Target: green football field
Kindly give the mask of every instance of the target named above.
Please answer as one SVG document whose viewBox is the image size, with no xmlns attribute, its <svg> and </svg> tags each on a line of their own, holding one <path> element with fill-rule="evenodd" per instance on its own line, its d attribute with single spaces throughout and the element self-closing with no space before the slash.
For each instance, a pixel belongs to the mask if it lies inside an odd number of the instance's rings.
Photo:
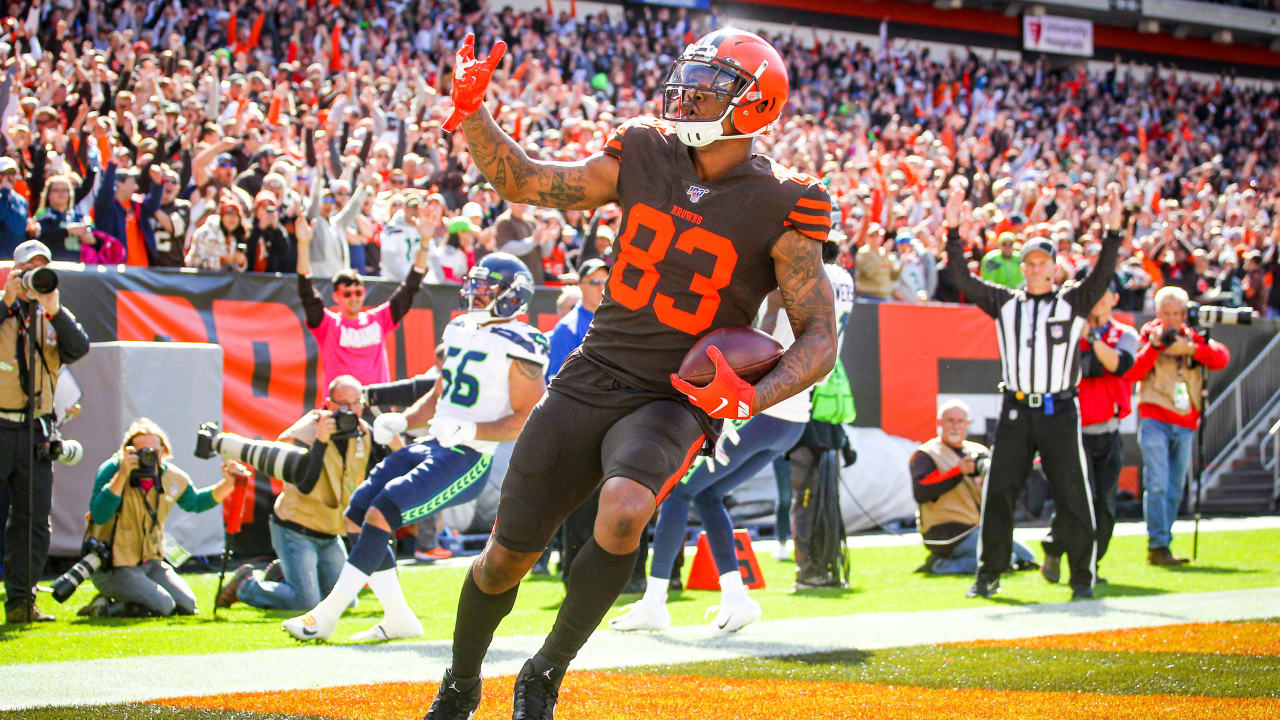
<svg viewBox="0 0 1280 720">
<path fill-rule="evenodd" d="M 217 575 L 185 575 L 200 601 L 201 614 L 191 617 L 132 619 L 93 619 L 76 617 L 75 611 L 95 595 L 88 583 L 63 607 L 42 595 L 39 606 L 59 617 L 56 623 L 0 627 L 0 664 L 130 657 L 142 655 L 215 653 L 295 646 L 294 641 L 279 629 L 280 621 L 295 613 L 263 611 L 238 604 L 213 619 L 210 613 Z M 849 589 L 793 592 L 794 564 L 758 555 L 768 587 L 752 592 L 769 620 L 892 611 L 899 612 L 971 607 L 980 602 L 1017 604 L 1065 602 L 1071 595 L 1067 585 L 1049 585 L 1033 570 L 1004 577 L 1003 592 L 992 601 L 974 601 L 962 596 L 972 578 L 956 576 L 932 577 L 910 572 L 924 559 L 924 548 L 912 546 L 858 548 L 850 551 L 852 572 Z M 1180 568 L 1159 568 L 1145 565 L 1145 536 L 1119 536 L 1113 542 L 1101 571 L 1111 582 L 1096 589 L 1098 598 L 1152 595 L 1280 586 L 1280 529 L 1202 532 L 1198 561 Z M 423 622 L 427 640 L 451 637 L 456 603 L 465 567 L 439 568 L 405 565 L 400 578 L 410 603 Z M 499 635 L 541 634 L 549 630 L 564 594 L 560 580 L 534 576 L 523 583 L 515 609 L 498 630 Z M 703 624 L 706 609 L 718 601 L 718 592 L 687 591 L 673 595 L 669 604 L 675 626 Z M 356 608 L 346 612 L 334 637 L 340 639 L 374 624 L 382 616 L 379 604 L 367 591 Z M 638 597 L 624 595 L 616 604 L 625 605 Z"/>
</svg>

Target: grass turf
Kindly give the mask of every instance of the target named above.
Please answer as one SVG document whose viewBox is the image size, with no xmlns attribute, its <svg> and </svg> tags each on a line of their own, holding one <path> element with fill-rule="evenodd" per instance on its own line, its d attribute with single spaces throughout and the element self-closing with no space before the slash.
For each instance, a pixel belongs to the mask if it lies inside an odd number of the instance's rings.
<svg viewBox="0 0 1280 720">
<path fill-rule="evenodd" d="M 324 720 L 315 716 L 268 714 L 240 711 L 177 708 L 130 704 L 126 705 L 111 705 L 33 708 L 10 711 L 0 711 L 0 720 L 65 720 L 89 718 L 96 720 Z"/>
<path fill-rule="evenodd" d="M 264 611 L 237 604 L 213 620 L 210 613 L 217 575 L 185 576 L 203 607 L 200 616 L 159 619 L 89 619 L 76 617 L 74 611 L 93 597 L 92 586 L 83 587 L 65 607 L 41 598 L 40 607 L 58 616 L 59 622 L 24 626 L 0 626 L 0 664 L 76 660 L 163 654 L 193 654 L 289 647 L 295 642 L 279 630 L 280 621 L 297 613 Z M 768 587 L 753 593 L 768 619 L 833 616 L 869 612 L 933 610 L 972 606 L 975 601 L 962 597 L 972 578 L 961 576 L 932 577 L 911 573 L 925 555 L 923 548 L 913 545 L 852 550 L 850 589 L 791 592 L 795 566 L 758 555 Z M 1098 598 L 1280 586 L 1280 530 L 1242 530 L 1202 534 L 1198 562 L 1178 568 L 1156 568 L 1145 564 L 1145 536 L 1116 537 L 1103 566 L 1112 583 L 1097 588 Z M 436 569 L 408 566 L 402 569 L 402 583 L 411 606 L 422 620 L 428 641 L 448 639 L 452 633 L 457 596 L 465 568 Z M 516 608 L 499 629 L 499 635 L 540 634 L 549 630 L 564 593 L 560 581 L 533 577 L 523 583 Z M 1048 585 L 1034 571 L 1005 576 L 997 603 L 1064 602 L 1071 592 L 1065 585 Z M 674 625 L 704 623 L 704 610 L 719 599 L 715 592 L 686 592 L 674 595 L 669 605 Z M 374 624 L 382 616 L 379 604 L 366 592 L 356 609 L 346 612 L 334 637 L 340 639 Z M 619 606 L 638 599 L 633 595 L 619 598 Z"/>
<path fill-rule="evenodd" d="M 945 689 L 958 688 L 1052 692 L 1275 698 L 1280 697 L 1280 658 L 1251 656 L 1184 653 L 1133 653 L 940 646 L 917 646 L 869 651 L 844 651 L 778 658 L 749 658 L 630 669 L 618 672 L 730 678 L 794 680 L 810 682 L 846 682 Z"/>
</svg>

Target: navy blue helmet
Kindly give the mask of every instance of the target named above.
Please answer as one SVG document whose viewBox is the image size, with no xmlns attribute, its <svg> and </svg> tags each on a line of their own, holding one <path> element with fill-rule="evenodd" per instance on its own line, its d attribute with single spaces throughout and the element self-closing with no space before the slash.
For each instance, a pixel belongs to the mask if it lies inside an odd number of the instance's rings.
<svg viewBox="0 0 1280 720">
<path fill-rule="evenodd" d="M 520 259 L 508 253 L 496 252 L 487 255 L 471 268 L 464 280 L 460 295 L 462 308 L 472 313 L 481 314 L 491 318 L 511 318 L 523 313 L 534 294 L 533 276 Z"/>
</svg>

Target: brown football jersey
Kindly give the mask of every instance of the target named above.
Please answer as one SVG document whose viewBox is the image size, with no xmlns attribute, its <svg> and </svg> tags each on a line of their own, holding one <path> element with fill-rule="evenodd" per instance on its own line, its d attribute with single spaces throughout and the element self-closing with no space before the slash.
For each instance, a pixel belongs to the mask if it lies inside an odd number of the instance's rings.
<svg viewBox="0 0 1280 720">
<path fill-rule="evenodd" d="M 781 167 L 766 156 L 754 155 L 722 177 L 709 181 L 700 180 L 687 146 L 678 141 L 671 123 L 639 118 L 620 126 L 603 151 L 619 160 L 618 193 L 624 216 L 613 249 L 614 262 L 601 304 L 581 347 L 581 355 L 627 385 L 639 389 L 671 393 L 670 377 L 692 345 L 704 334 L 724 326 L 751 324 L 764 297 L 777 286 L 770 250 L 781 234 L 793 229 L 818 242 L 825 240 L 831 225 L 829 195 L 816 179 Z"/>
</svg>

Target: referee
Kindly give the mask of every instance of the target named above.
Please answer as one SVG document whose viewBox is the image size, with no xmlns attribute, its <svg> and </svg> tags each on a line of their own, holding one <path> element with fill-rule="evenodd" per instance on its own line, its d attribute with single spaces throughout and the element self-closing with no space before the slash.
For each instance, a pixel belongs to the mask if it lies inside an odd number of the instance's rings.
<svg viewBox="0 0 1280 720">
<path fill-rule="evenodd" d="M 1121 206 L 1119 185 L 1111 183 L 1108 201 L 1097 213 L 1106 226 L 1099 262 L 1080 284 L 1054 292 L 1055 245 L 1046 238 L 1032 238 L 1023 245 L 1021 259 L 1024 288 L 1014 290 L 974 277 L 968 270 L 959 228 L 963 207 L 963 186 L 953 181 L 944 216 L 948 229 L 947 251 L 949 271 L 958 290 L 996 321 L 1001 358 L 1003 398 L 987 480 L 984 484 L 978 571 L 974 585 L 967 591 L 967 597 L 989 597 L 999 591 L 999 576 L 1008 566 L 1011 557 L 1014 505 L 1039 451 L 1059 520 L 1055 538 L 1067 554 L 1074 600 L 1091 598 L 1095 572 L 1095 525 L 1092 500 L 1085 474 L 1076 389 L 1081 373 L 1077 344 L 1091 309 L 1105 292 L 1115 267 L 1120 242 Z"/>
</svg>

